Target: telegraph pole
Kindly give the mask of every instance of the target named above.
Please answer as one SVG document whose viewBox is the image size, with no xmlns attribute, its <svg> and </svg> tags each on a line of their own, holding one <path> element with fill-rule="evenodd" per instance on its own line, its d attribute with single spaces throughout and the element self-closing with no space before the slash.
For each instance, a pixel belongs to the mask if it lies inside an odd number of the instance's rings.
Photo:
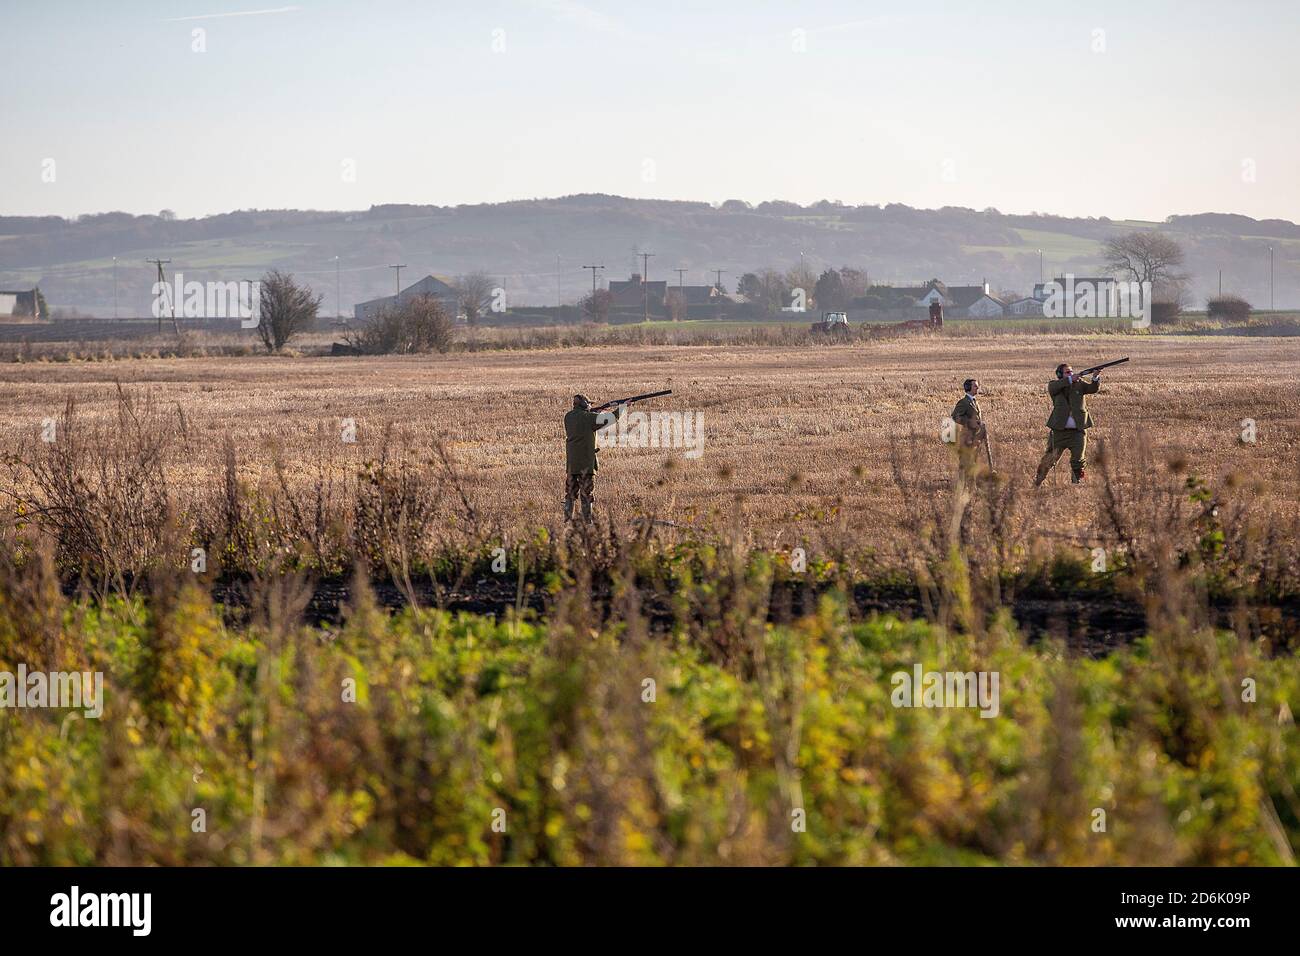
<svg viewBox="0 0 1300 956">
<path fill-rule="evenodd" d="M 725 274 L 724 270 L 718 269 L 713 270 L 716 276 L 715 281 L 715 286 L 721 293 L 721 276 Z"/>
<path fill-rule="evenodd" d="M 688 269 L 679 268 L 674 270 L 679 276 L 679 290 L 683 289 L 683 275 Z"/>
<path fill-rule="evenodd" d="M 647 253 L 641 253 L 639 254 L 643 261 L 642 281 L 643 287 L 643 322 L 649 322 L 648 309 L 648 258 L 655 256 L 657 254 Z"/>
<path fill-rule="evenodd" d="M 156 264 L 157 270 L 157 282 L 161 285 L 165 287 L 166 284 L 163 271 L 163 265 L 171 263 L 171 259 L 167 259 L 153 258 L 145 261 Z M 175 313 L 175 296 L 167 296 L 171 301 L 171 319 L 174 330 L 178 336 L 180 332 Z M 161 333 L 161 314 L 158 317 L 158 332 Z"/>
<path fill-rule="evenodd" d="M 1270 256 L 1270 311 L 1275 311 L 1274 288 L 1274 249 L 1271 245 L 1269 248 Z"/>
<path fill-rule="evenodd" d="M 407 268 L 405 264 L 390 264 L 389 268 L 394 268 L 396 272 L 396 291 L 399 296 L 401 289 L 400 284 L 400 272 L 403 268 Z"/>
<path fill-rule="evenodd" d="M 606 268 L 602 265 L 583 265 L 582 268 L 589 270 L 591 270 L 592 278 L 592 290 L 593 304 L 597 288 L 597 271 Z"/>
<path fill-rule="evenodd" d="M 118 299 L 118 287 L 117 264 L 118 260 L 116 256 L 113 256 L 114 297 L 114 318 L 116 322 L 119 318 Z"/>
</svg>

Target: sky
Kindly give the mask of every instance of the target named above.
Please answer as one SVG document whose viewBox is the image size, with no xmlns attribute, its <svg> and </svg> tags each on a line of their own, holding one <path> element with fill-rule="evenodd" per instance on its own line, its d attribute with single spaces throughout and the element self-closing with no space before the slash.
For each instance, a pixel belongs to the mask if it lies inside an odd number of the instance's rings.
<svg viewBox="0 0 1300 956">
<path fill-rule="evenodd" d="M 1072 2 L 864 2 L 509 0 L 460 2 L 281 0 L 2 0 L 0 14 L 8 64 L 0 96 L 0 215 L 173 212 L 184 218 L 247 208 L 362 209 L 378 203 L 466 204 L 594 192 L 667 199 L 887 203 L 1150 220 L 1209 210 L 1300 221 L 1300 55 L 1300 5 L 1291 0 Z"/>
</svg>

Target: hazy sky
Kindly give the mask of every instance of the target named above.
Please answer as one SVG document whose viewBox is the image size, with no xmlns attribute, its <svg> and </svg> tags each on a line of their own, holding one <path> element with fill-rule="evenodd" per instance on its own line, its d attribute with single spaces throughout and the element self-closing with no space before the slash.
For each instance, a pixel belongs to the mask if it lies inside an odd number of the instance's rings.
<svg viewBox="0 0 1300 956">
<path fill-rule="evenodd" d="M 1300 220 L 1300 5 L 1293 0 L 1070 2 L 862 2 L 483 0 L 475 2 L 218 0 L 4 0 L 0 8 L 7 63 L 0 101 L 6 147 L 0 153 L 0 214 L 174 211 L 185 217 L 249 207 L 348 209 L 386 202 L 454 204 L 592 192 L 702 200 L 892 202 L 1151 219 L 1215 210 Z"/>
</svg>

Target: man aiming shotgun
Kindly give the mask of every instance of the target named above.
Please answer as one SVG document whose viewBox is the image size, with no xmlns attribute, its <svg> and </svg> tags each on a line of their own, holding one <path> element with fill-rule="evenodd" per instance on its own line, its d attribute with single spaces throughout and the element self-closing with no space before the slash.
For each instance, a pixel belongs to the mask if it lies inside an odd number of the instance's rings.
<svg viewBox="0 0 1300 956">
<path fill-rule="evenodd" d="M 565 521 L 571 521 L 574 503 L 580 501 L 583 520 L 592 520 L 595 473 L 598 469 L 596 432 L 611 421 L 608 410 L 612 408 L 614 420 L 622 415 L 627 405 L 647 399 L 671 394 L 671 389 L 613 400 L 594 407 L 584 394 L 573 395 L 573 408 L 563 417 L 566 440 L 566 482 L 563 506 Z"/>
<path fill-rule="evenodd" d="M 1088 409 L 1086 396 L 1100 391 L 1100 376 L 1103 369 L 1130 361 L 1126 358 L 1094 366 L 1076 373 L 1068 363 L 1063 363 L 1056 368 L 1054 381 L 1048 382 L 1047 391 L 1052 401 L 1052 411 L 1047 422 L 1050 432 L 1046 450 L 1039 463 L 1034 482 L 1035 487 L 1040 486 L 1065 451 L 1069 451 L 1073 483 L 1082 483 L 1085 479 L 1087 430 L 1095 424 Z M 1086 375 L 1091 375 L 1091 382 L 1083 381 Z"/>
</svg>

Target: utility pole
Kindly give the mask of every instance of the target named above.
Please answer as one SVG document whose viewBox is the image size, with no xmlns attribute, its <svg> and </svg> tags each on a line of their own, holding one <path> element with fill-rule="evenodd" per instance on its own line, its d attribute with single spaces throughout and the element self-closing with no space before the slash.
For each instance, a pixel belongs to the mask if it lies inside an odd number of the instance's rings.
<svg viewBox="0 0 1300 956">
<path fill-rule="evenodd" d="M 688 269 L 678 268 L 673 271 L 678 272 L 679 278 L 679 290 L 683 289 L 683 275 Z"/>
<path fill-rule="evenodd" d="M 407 268 L 405 264 L 390 264 L 389 268 L 394 268 L 396 272 L 396 291 L 399 296 L 401 289 L 400 284 L 400 272 L 403 268 Z"/>
<path fill-rule="evenodd" d="M 165 287 L 166 284 L 163 271 L 163 265 L 171 263 L 171 259 L 165 259 L 156 258 L 145 261 L 153 263 L 157 266 L 157 282 L 161 285 Z M 171 317 L 173 328 L 178 336 L 180 333 L 175 314 L 175 297 L 170 295 L 168 297 L 171 301 Z M 161 333 L 161 313 L 158 317 L 158 332 Z"/>
<path fill-rule="evenodd" d="M 715 279 L 715 286 L 721 293 L 721 276 L 725 274 L 725 270 L 715 269 Z"/>
<path fill-rule="evenodd" d="M 1040 286 L 1044 280 L 1043 257 L 1043 253 L 1041 249 L 1038 249 L 1040 260 Z"/>
<path fill-rule="evenodd" d="M 1274 249 L 1271 245 L 1269 248 L 1270 256 L 1270 311 L 1275 311 L 1274 288 Z"/>
<path fill-rule="evenodd" d="M 1222 297 L 1222 270 L 1220 269 L 1218 273 L 1218 293 L 1219 297 Z"/>
<path fill-rule="evenodd" d="M 592 291 L 593 305 L 597 287 L 597 271 L 606 268 L 602 265 L 585 265 L 581 267 L 588 270 L 591 270 L 592 278 Z"/>
<path fill-rule="evenodd" d="M 114 299 L 114 318 L 116 322 L 119 318 L 118 297 L 118 283 L 117 266 L 118 260 L 116 256 L 113 256 Z"/>
<path fill-rule="evenodd" d="M 648 259 L 657 255 L 650 253 L 641 253 L 639 254 L 643 261 L 642 281 L 643 289 L 643 321 L 648 322 Z"/>
<path fill-rule="evenodd" d="M 559 311 L 561 307 L 560 276 L 560 254 L 557 253 L 556 260 L 556 274 L 557 296 L 557 301 L 556 305 L 557 311 L 557 321 L 559 317 Z"/>
<path fill-rule="evenodd" d="M 334 258 L 336 265 L 336 318 L 342 318 L 341 307 L 341 283 L 340 258 L 337 254 Z"/>
</svg>

